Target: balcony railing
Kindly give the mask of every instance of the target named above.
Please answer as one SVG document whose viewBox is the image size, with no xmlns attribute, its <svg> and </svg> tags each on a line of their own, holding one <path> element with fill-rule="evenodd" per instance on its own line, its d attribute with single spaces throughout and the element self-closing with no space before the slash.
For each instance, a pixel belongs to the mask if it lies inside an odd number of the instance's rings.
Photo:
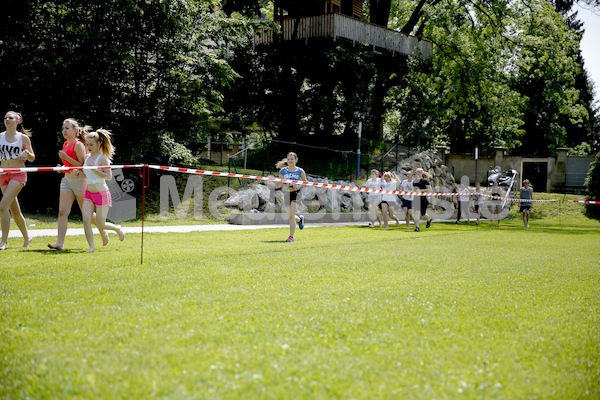
<svg viewBox="0 0 600 400">
<path fill-rule="evenodd" d="M 379 48 L 407 55 L 411 55 L 417 51 L 425 58 L 431 57 L 433 48 L 431 42 L 421 41 L 414 37 L 376 25 L 365 22 L 339 14 L 329 14 L 302 18 L 301 17 L 296 28 L 296 19 L 283 19 L 283 41 L 298 40 L 306 40 L 314 38 L 330 38 L 334 40 L 341 39 L 362 43 Z M 255 45 L 267 45 L 276 42 L 275 33 L 270 29 L 263 29 L 256 32 L 254 40 Z"/>
</svg>

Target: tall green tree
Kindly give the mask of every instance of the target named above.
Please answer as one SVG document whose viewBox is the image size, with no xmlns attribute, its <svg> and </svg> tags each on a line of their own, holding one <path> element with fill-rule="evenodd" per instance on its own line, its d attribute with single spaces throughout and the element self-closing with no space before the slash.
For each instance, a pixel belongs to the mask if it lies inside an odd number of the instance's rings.
<svg viewBox="0 0 600 400">
<path fill-rule="evenodd" d="M 418 137 L 421 145 L 450 144 L 453 151 L 471 151 L 475 146 L 490 150 L 494 146 L 506 146 L 521 154 L 551 154 L 556 148 L 578 141 L 573 132 L 590 121 L 590 102 L 582 99 L 576 80 L 583 78 L 578 48 L 580 37 L 576 30 L 569 26 L 564 16 L 556 12 L 550 3 L 541 0 L 532 2 L 520 3 L 498 1 L 490 2 L 457 1 L 424 8 L 422 22 L 426 27 L 415 25 L 412 31 L 420 31 L 436 45 L 430 73 L 426 75 L 414 70 L 405 77 L 404 84 L 392 90 L 388 102 L 392 107 L 388 117 L 390 135 L 406 139 L 410 145 Z M 407 15 L 406 10 L 398 9 L 399 15 Z"/>
<path fill-rule="evenodd" d="M 526 133 L 522 140 L 522 146 L 517 153 L 545 156 L 555 154 L 556 148 L 568 145 L 568 130 L 574 126 L 582 126 L 590 118 L 580 99 L 580 91 L 576 84 L 577 76 L 581 74 L 581 60 L 579 56 L 579 46 L 580 36 L 576 30 L 568 26 L 563 16 L 555 11 L 554 7 L 549 2 L 544 1 L 537 3 L 521 3 L 519 9 L 522 15 L 518 22 L 522 30 L 517 63 L 518 73 L 513 87 L 528 98 L 524 119 L 524 129 Z"/>
<path fill-rule="evenodd" d="M 59 2 L 36 0 L 9 0 L 3 4 L 7 13 L 0 27 L 0 64 L 2 68 L 2 108 L 22 111 L 26 125 L 34 129 L 33 143 L 41 165 L 56 165 L 58 144 L 62 142 L 60 129 L 63 118 L 73 117 L 96 128 L 102 127 L 113 130 L 117 162 L 182 163 L 187 164 L 193 161 L 198 142 L 208 135 L 210 120 L 221 108 L 224 89 L 236 75 L 228 63 L 237 46 L 249 46 L 248 20 L 241 18 L 228 17 L 218 9 L 220 2 L 205 0 L 117 0 L 108 2 L 101 0 L 67 0 Z M 40 178 L 40 183 L 55 186 L 56 182 Z"/>
</svg>

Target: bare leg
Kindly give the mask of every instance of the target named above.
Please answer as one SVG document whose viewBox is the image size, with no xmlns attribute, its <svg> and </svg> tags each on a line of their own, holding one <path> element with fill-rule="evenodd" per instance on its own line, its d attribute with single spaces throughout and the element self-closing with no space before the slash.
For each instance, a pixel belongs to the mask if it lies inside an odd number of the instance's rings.
<svg viewBox="0 0 600 400">
<path fill-rule="evenodd" d="M 376 219 L 377 220 L 378 219 L 377 214 L 377 206 L 375 203 L 374 199 L 371 199 L 371 200 L 369 204 L 369 217 L 370 221 L 369 225 L 372 227 L 374 227 Z"/>
<path fill-rule="evenodd" d="M 405 216 L 406 229 L 409 229 L 410 227 L 410 220 L 412 212 L 411 211 L 409 208 L 406 207 L 404 208 Z"/>
<path fill-rule="evenodd" d="M 13 209 L 13 202 L 18 208 L 18 202 L 15 201 L 19 192 L 20 192 L 24 185 L 16 180 L 12 180 L 5 186 L 1 188 L 3 195 L 2 199 L 0 201 L 0 221 L 2 234 L 2 238 L 0 242 L 0 250 L 6 249 L 8 242 L 8 236 L 10 228 L 10 211 L 8 211 Z M 21 213 L 19 208 L 17 217 L 15 220 L 24 238 L 24 248 L 28 245 L 30 240 L 22 213 Z"/>
<path fill-rule="evenodd" d="M 396 221 L 396 226 L 399 226 L 400 222 L 398 218 L 394 213 L 394 211 L 392 207 L 389 207 L 390 220 L 391 219 L 392 219 Z"/>
<path fill-rule="evenodd" d="M 83 205 L 82 212 L 82 217 L 84 226 L 84 230 L 85 234 L 89 247 L 87 252 L 90 253 L 95 251 L 94 241 L 92 227 L 92 215 L 96 206 L 90 201 L 85 201 Z"/>
<path fill-rule="evenodd" d="M 382 203 L 382 209 L 383 223 L 383 227 L 384 229 L 388 229 L 388 221 L 390 212 L 388 209 L 388 204 L 386 203 Z"/>
<path fill-rule="evenodd" d="M 106 222 L 106 218 L 108 213 L 109 207 L 107 204 L 102 206 L 96 206 L 96 225 L 102 238 L 104 247 L 108 244 L 108 236 L 105 230 Z"/>
<path fill-rule="evenodd" d="M 289 206 L 288 211 L 289 224 L 290 232 L 289 236 L 294 237 L 294 236 L 296 225 L 295 215 L 297 210 L 297 204 L 295 201 L 291 201 Z"/>
<path fill-rule="evenodd" d="M 12 216 L 16 224 L 22 235 L 24 241 L 22 247 L 27 248 L 29 244 L 32 239 L 29 235 L 25 219 L 21 211 L 17 196 L 11 204 L 10 211 Z"/>
<path fill-rule="evenodd" d="M 66 191 L 60 190 L 59 202 L 58 225 L 58 234 L 57 241 L 53 244 L 48 244 L 48 247 L 52 249 L 62 250 L 64 247 L 64 243 L 68 225 L 68 218 L 72 209 L 72 205 L 75 199 L 75 195 L 70 191 Z"/>
<path fill-rule="evenodd" d="M 112 231 L 116 232 L 118 236 L 120 241 L 122 241 L 125 239 L 125 235 L 120 226 L 105 221 L 104 226 L 104 234 L 102 235 L 103 245 L 106 246 L 109 242 L 108 236 L 105 231 Z M 80 208 L 82 211 L 84 202 L 83 198 L 83 194 L 76 197 L 77 201 Z M 97 226 L 97 216 L 95 212 L 92 215 L 92 223 Z"/>
</svg>

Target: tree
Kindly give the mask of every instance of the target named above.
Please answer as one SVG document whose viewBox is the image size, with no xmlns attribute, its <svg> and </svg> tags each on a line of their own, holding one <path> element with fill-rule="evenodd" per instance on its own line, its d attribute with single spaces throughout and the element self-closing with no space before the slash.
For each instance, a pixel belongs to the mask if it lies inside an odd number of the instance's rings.
<svg viewBox="0 0 600 400">
<path fill-rule="evenodd" d="M 430 73 L 424 76 L 418 71 L 412 71 L 406 76 L 404 84 L 392 90 L 388 102 L 395 109 L 388 114 L 388 122 L 397 136 L 408 134 L 415 129 L 427 134 L 418 136 L 429 138 L 428 142 L 420 144 L 449 143 L 454 151 L 471 151 L 476 146 L 490 150 L 493 146 L 502 145 L 522 153 L 553 153 L 554 149 L 578 141 L 571 132 L 585 125 L 588 118 L 591 103 L 580 96 L 576 83 L 584 77 L 578 50 L 578 41 L 580 37 L 546 1 L 519 3 L 497 1 L 493 2 L 460 2 L 442 3 L 424 7 L 420 24 L 408 28 L 399 23 L 399 28 L 423 33 L 424 37 L 436 44 Z M 428 93 L 426 105 L 407 96 L 407 91 L 418 95 Z M 409 121 L 425 121 L 426 125 L 403 125 L 407 117 Z M 406 10 L 396 9 L 400 16 L 407 16 Z M 424 111 L 428 116 L 419 116 Z"/>
<path fill-rule="evenodd" d="M 545 156 L 555 154 L 556 148 L 567 146 L 567 130 L 573 126 L 581 126 L 590 117 L 580 101 L 580 92 L 575 85 L 577 76 L 581 73 L 581 59 L 578 60 L 580 35 L 565 23 L 564 17 L 557 13 L 550 3 L 543 1 L 539 3 L 523 3 L 524 8 L 521 9 L 523 16 L 520 25 L 524 27 L 522 35 L 522 44 L 519 48 L 519 57 L 517 62 L 518 74 L 513 87 L 529 99 L 525 110 L 524 127 L 526 134 L 522 140 L 523 145 L 519 153 Z"/>
<path fill-rule="evenodd" d="M 63 140 L 59 132 L 63 118 L 73 117 L 96 128 L 103 127 L 113 131 L 117 150 L 116 161 L 122 163 L 194 163 L 193 152 L 207 134 L 210 120 L 221 107 L 223 99 L 222 91 L 236 75 L 227 62 L 237 46 L 248 45 L 248 20 L 235 17 L 229 18 L 213 7 L 218 2 L 197 0 L 151 0 L 147 1 L 123 0 L 108 2 L 101 0 L 67 0 L 59 2 L 11 0 L 5 6 L 8 13 L 0 29 L 3 100 L 4 109 L 16 109 L 24 114 L 26 125 L 34 130 L 33 142 L 39 165 L 56 165 L 58 145 Z M 57 185 L 53 180 L 39 178 L 32 186 L 51 192 Z M 45 211 L 46 204 L 34 204 Z"/>
</svg>

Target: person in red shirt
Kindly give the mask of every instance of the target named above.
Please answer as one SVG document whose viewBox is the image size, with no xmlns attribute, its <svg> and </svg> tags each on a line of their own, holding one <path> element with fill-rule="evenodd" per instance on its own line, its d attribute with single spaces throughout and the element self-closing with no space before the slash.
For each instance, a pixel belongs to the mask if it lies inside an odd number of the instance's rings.
<svg viewBox="0 0 600 400">
<path fill-rule="evenodd" d="M 63 250 L 65 237 L 67 232 L 68 220 L 74 201 L 77 200 L 80 209 L 82 209 L 85 190 L 87 186 L 86 177 L 83 170 L 71 170 L 65 171 L 60 186 L 58 225 L 58 237 L 56 242 L 52 244 L 47 244 L 49 248 L 57 250 Z M 63 120 L 62 133 L 65 140 L 61 149 L 58 154 L 63 166 L 70 167 L 82 166 L 87 152 L 84 142 L 86 133 L 92 129 L 88 126 L 80 126 L 77 120 L 70 118 Z M 115 231 L 118 235 L 120 240 L 124 240 L 124 234 L 121 227 L 107 222 L 104 229 Z M 102 237 L 103 245 L 107 245 L 109 240 L 108 236 L 105 231 Z M 96 224 L 95 213 L 93 214 L 93 223 Z"/>
</svg>

